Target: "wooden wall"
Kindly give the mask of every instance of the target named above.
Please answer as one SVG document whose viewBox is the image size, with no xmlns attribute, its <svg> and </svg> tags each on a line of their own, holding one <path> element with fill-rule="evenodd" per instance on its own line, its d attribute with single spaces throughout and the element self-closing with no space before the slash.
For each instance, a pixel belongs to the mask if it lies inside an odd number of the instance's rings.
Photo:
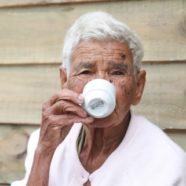
<svg viewBox="0 0 186 186">
<path fill-rule="evenodd" d="M 14 0 L 10 1 L 2 0 L 0 2 L 0 107 L 0 183 L 20 179 L 23 175 L 24 170 L 23 163 L 26 151 L 26 146 L 27 140 L 31 132 L 40 126 L 41 109 L 42 103 L 60 88 L 58 68 L 61 62 L 60 58 L 64 35 L 68 28 L 79 15 L 86 12 L 98 10 L 103 10 L 111 13 L 120 20 L 125 22 L 139 34 L 143 41 L 145 50 L 145 54 L 143 65 L 147 72 L 147 84 L 141 104 L 133 109 L 137 113 L 145 115 L 152 121 L 166 131 L 168 135 L 186 150 L 186 51 L 186 0 L 144 0 L 116 1 L 112 0 L 108 1 L 74 0 L 69 1 L 65 0 Z"/>
</svg>

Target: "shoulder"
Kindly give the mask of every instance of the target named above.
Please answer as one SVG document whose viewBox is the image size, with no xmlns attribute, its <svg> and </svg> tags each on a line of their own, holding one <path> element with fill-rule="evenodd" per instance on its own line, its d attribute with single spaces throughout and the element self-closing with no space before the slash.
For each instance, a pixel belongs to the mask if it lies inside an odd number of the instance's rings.
<svg viewBox="0 0 186 186">
<path fill-rule="evenodd" d="M 165 159 L 173 161 L 174 162 L 171 163 L 176 162 L 176 165 L 180 160 L 180 163 L 184 161 L 186 164 L 186 154 L 182 148 L 178 145 L 161 129 L 156 125 L 151 122 L 144 117 L 143 116 L 133 115 L 130 123 L 136 132 L 136 135 L 138 139 L 141 143 L 141 145 L 146 145 L 146 149 L 152 153 L 155 153 L 156 157 L 159 158 L 165 157 Z"/>
<path fill-rule="evenodd" d="M 136 153 L 141 166 L 150 174 L 151 172 L 155 178 L 157 174 L 158 179 L 162 178 L 162 180 L 166 180 L 166 179 L 172 183 L 177 179 L 181 184 L 182 182 L 186 183 L 186 154 L 182 148 L 178 145 L 157 126 L 145 118 L 145 117 L 133 115 L 130 122 L 131 126 L 129 125 L 132 129 L 133 133 L 133 143 L 129 143 L 133 146 L 131 151 Z M 171 181 L 172 178 L 172 182 Z"/>
</svg>

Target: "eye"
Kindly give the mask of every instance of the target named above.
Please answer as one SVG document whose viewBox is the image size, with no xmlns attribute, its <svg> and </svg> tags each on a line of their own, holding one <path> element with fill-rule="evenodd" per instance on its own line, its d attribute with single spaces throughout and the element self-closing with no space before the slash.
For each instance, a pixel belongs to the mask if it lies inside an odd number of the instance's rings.
<svg viewBox="0 0 186 186">
<path fill-rule="evenodd" d="M 125 75 L 126 73 L 126 72 L 119 70 L 115 70 L 117 71 L 114 71 L 110 74 L 115 75 L 119 75 L 117 76 L 121 75 Z"/>
<path fill-rule="evenodd" d="M 88 70 L 84 70 L 79 73 L 81 75 L 88 75 L 92 74 L 92 71 Z"/>
</svg>

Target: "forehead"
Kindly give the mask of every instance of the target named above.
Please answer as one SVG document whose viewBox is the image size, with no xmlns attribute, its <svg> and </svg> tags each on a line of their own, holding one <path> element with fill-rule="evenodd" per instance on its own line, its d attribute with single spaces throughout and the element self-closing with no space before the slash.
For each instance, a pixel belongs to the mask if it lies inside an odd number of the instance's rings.
<svg viewBox="0 0 186 186">
<path fill-rule="evenodd" d="M 74 50 L 73 54 L 72 55 L 72 62 L 83 61 L 87 60 L 90 62 L 101 58 L 102 59 L 106 60 L 109 59 L 109 60 L 116 59 L 123 59 L 127 57 L 132 57 L 132 55 L 131 51 L 126 43 L 122 43 L 117 41 L 106 41 L 108 42 L 102 41 L 95 41 L 92 40 L 88 41 L 84 41 L 80 42 Z"/>
</svg>

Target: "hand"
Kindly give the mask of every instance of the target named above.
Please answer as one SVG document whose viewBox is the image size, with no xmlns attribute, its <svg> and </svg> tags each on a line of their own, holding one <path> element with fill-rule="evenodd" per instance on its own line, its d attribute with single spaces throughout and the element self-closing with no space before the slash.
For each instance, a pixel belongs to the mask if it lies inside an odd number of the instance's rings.
<svg viewBox="0 0 186 186">
<path fill-rule="evenodd" d="M 42 121 L 41 128 L 40 137 L 38 145 L 38 148 L 48 152 L 54 152 L 56 148 L 65 138 L 73 124 L 76 123 L 80 122 L 84 124 L 88 124 L 93 122 L 93 118 L 92 117 L 88 117 L 87 112 L 79 105 L 83 104 L 83 98 L 79 94 L 68 89 L 62 89 L 48 101 L 43 105 L 42 116 Z"/>
<path fill-rule="evenodd" d="M 82 109 L 80 105 L 83 103 L 83 98 L 77 93 L 67 89 L 62 89 L 48 101 L 43 105 L 42 117 L 42 121 L 39 140 L 37 148 L 35 152 L 34 159 L 32 164 L 32 168 L 28 179 L 27 186 L 31 186 L 35 185 L 40 186 L 44 186 L 48 185 L 49 172 L 51 160 L 54 152 L 57 147 L 65 138 L 73 124 L 80 122 L 84 124 L 88 124 L 93 122 L 93 118 L 87 116 L 86 111 Z"/>
</svg>

